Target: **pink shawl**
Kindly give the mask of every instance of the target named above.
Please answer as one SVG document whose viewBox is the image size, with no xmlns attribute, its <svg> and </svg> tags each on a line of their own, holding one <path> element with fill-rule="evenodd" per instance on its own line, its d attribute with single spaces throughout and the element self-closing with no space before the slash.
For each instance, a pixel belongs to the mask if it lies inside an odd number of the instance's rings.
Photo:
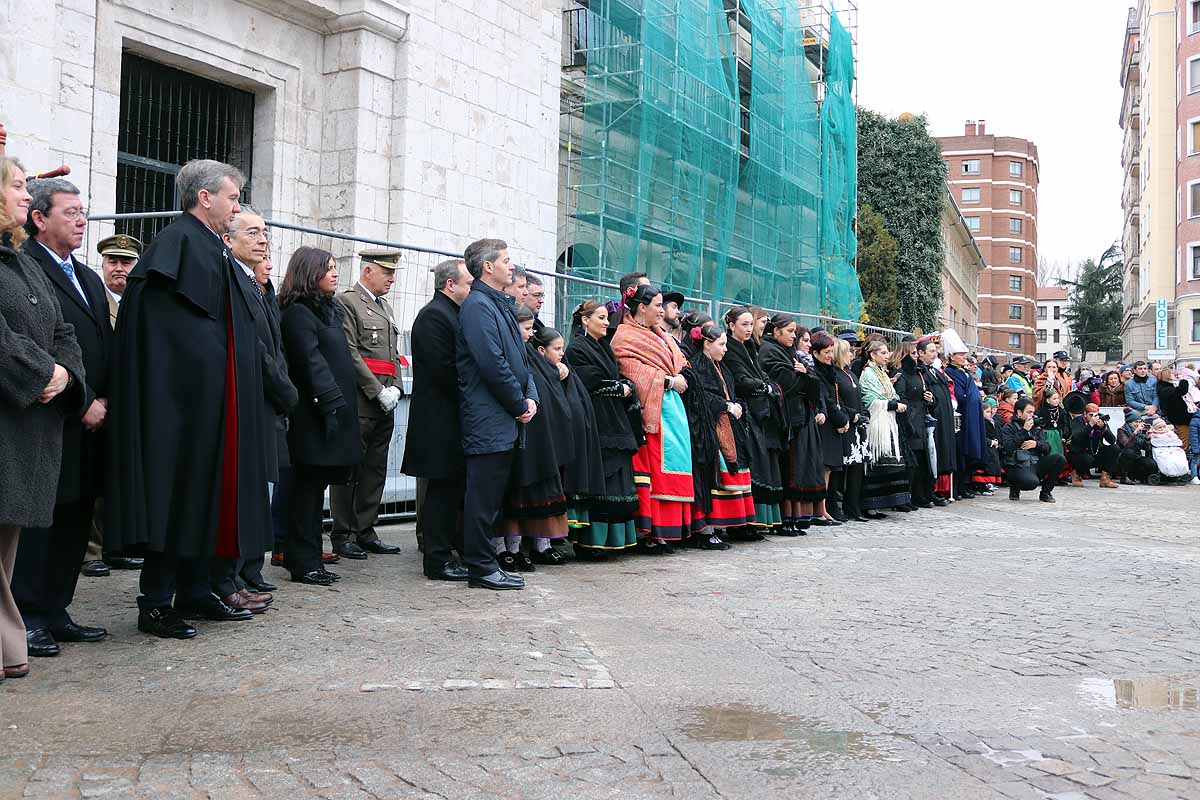
<svg viewBox="0 0 1200 800">
<path fill-rule="evenodd" d="M 674 339 L 660 329 L 649 330 L 628 318 L 618 326 L 611 343 L 622 374 L 632 380 L 635 385 L 641 405 L 644 430 L 648 433 L 655 433 L 659 431 L 666 377 L 678 375 L 687 362 Z"/>
</svg>

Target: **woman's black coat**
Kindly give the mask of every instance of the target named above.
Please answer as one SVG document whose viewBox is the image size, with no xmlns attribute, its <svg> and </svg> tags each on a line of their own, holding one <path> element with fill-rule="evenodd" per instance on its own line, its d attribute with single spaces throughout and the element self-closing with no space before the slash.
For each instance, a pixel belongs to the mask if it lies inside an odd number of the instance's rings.
<svg viewBox="0 0 1200 800">
<path fill-rule="evenodd" d="M 332 299 L 299 298 L 283 309 L 281 317 L 281 330 L 289 375 L 299 393 L 299 401 L 292 415 L 288 438 L 291 460 L 294 465 L 343 467 L 357 465 L 363 456 L 355 398 L 357 385 L 353 362 L 341 322 L 341 312 Z"/>
<path fill-rule="evenodd" d="M 906 435 L 909 446 L 915 451 L 923 451 L 927 449 L 927 434 L 926 417 L 930 411 L 923 397 L 926 388 L 914 357 L 907 357 L 901 363 L 900 376 L 895 385 L 899 400 L 907 406 L 907 411 L 902 414 L 897 412 L 898 422 L 902 419 L 901 432 Z"/>
<path fill-rule="evenodd" d="M 591 397 L 601 449 L 608 451 L 615 451 L 633 455 L 640 445 L 630 420 L 629 408 L 637 406 L 636 394 L 632 382 L 620 375 L 618 364 L 608 341 L 594 339 L 580 331 L 566 348 L 565 360 Z M 639 409 L 636 413 L 638 434 L 642 431 Z M 623 390 L 627 385 L 630 391 L 627 398 Z"/>
<path fill-rule="evenodd" d="M 411 337 L 412 367 L 412 391 L 409 408 L 409 423 L 405 435 L 405 448 L 401 470 L 404 474 L 431 479 L 445 479 L 465 476 L 465 471 L 460 414 L 460 395 L 456 355 L 456 341 L 460 307 L 440 290 L 418 313 L 413 323 Z"/>
<path fill-rule="evenodd" d="M 793 352 L 768 336 L 762 340 L 759 351 L 759 364 L 764 372 L 782 391 L 787 425 L 793 427 L 803 426 L 817 413 L 825 413 L 825 405 L 819 382 L 811 369 L 805 373 L 797 373 L 794 368 L 795 357 Z"/>
<path fill-rule="evenodd" d="M 278 481 L 279 468 L 289 466 L 289 455 L 287 439 L 287 418 L 298 402 L 298 391 L 290 379 L 283 350 L 279 308 L 273 286 L 269 282 L 260 293 L 256 283 L 251 288 L 257 293 L 264 313 L 255 317 L 255 327 L 259 339 L 264 385 L 264 397 L 267 407 L 267 413 L 274 423 L 267 446 L 267 465 L 268 479 L 273 482 Z"/>
<path fill-rule="evenodd" d="M 723 363 L 733 375 L 737 396 L 743 400 L 751 417 L 766 431 L 768 421 L 775 416 L 779 422 L 785 422 L 786 418 L 782 395 L 758 361 L 759 347 L 752 339 L 746 342 L 740 342 L 733 337 L 732 332 L 727 332 L 728 350 Z M 780 449 L 782 444 L 769 443 L 770 448 Z"/>
<path fill-rule="evenodd" d="M 1186 425 L 1190 424 L 1191 415 L 1188 411 L 1184 402 L 1184 398 L 1190 387 L 1190 383 L 1186 378 L 1175 384 L 1171 384 L 1160 380 L 1156 383 L 1156 389 L 1159 400 L 1160 412 L 1171 425 Z"/>
</svg>

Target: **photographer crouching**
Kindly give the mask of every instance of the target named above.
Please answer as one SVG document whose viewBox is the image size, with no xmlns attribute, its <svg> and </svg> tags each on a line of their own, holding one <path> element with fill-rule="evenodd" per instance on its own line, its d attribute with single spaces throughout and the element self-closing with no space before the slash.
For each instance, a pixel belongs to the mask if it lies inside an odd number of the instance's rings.
<svg viewBox="0 0 1200 800">
<path fill-rule="evenodd" d="M 1089 403 L 1085 406 L 1084 413 L 1072 419 L 1068 461 L 1077 475 L 1086 478 L 1093 468 L 1099 469 L 1101 477 L 1099 484 L 1101 488 L 1118 488 L 1118 484 L 1111 477 L 1116 473 L 1120 451 L 1116 443 L 1116 437 L 1108 426 L 1109 417 L 1099 413 L 1099 407 L 1093 403 Z"/>
<path fill-rule="evenodd" d="M 1052 452 L 1041 429 L 1036 426 L 1034 417 L 1035 409 L 1031 399 L 1021 398 L 1015 402 L 1013 420 L 1000 429 L 1000 439 L 1005 467 L 1005 474 L 1010 487 L 1010 500 L 1020 500 L 1020 491 L 1028 491 L 1041 486 L 1039 500 L 1048 503 L 1056 502 L 1052 494 L 1056 482 L 1066 463 L 1063 456 Z"/>
</svg>

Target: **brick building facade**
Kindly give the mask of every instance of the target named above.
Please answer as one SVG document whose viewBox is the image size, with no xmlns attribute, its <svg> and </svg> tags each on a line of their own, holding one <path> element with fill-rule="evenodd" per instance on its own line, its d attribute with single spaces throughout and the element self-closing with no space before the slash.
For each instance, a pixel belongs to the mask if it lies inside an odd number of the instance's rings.
<svg viewBox="0 0 1200 800">
<path fill-rule="evenodd" d="M 1035 312 L 1037 256 L 1037 195 L 1040 168 L 1036 146 L 1028 140 L 987 134 L 985 121 L 967 122 L 962 136 L 937 137 L 948 168 L 947 183 L 984 257 L 986 268 L 980 273 L 978 293 L 980 345 L 1031 355 L 1036 352 Z"/>
</svg>

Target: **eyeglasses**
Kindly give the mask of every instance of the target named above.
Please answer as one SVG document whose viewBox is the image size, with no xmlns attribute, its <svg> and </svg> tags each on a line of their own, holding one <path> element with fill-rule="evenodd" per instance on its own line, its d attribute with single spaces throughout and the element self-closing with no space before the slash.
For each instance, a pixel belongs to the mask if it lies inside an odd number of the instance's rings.
<svg viewBox="0 0 1200 800">
<path fill-rule="evenodd" d="M 88 213 L 87 209 L 83 208 L 70 208 L 62 211 L 62 216 L 69 221 L 74 222 L 80 219 L 87 219 Z"/>
<path fill-rule="evenodd" d="M 545 295 L 545 291 L 540 291 L 538 292 L 530 292 L 530 299 L 543 299 Z"/>
<path fill-rule="evenodd" d="M 248 228 L 238 232 L 252 239 L 260 239 L 264 241 L 270 241 L 270 235 L 267 229 L 263 228 Z"/>
</svg>

